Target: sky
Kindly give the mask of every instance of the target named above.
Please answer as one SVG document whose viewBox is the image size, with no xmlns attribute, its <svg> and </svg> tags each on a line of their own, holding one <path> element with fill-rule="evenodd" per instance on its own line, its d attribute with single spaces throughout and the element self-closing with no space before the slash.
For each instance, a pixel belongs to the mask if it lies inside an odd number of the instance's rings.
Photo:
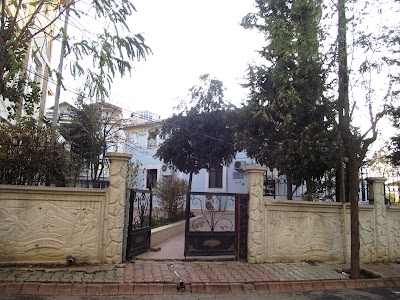
<svg viewBox="0 0 400 300">
<path fill-rule="evenodd" d="M 264 63 L 257 51 L 262 49 L 266 44 L 263 36 L 255 31 L 242 28 L 239 23 L 247 13 L 256 11 L 253 0 L 131 0 L 137 11 L 130 18 L 128 22 L 132 34 L 140 33 L 144 36 L 146 43 L 152 50 L 153 54 L 149 55 L 146 60 L 133 63 L 134 70 L 123 78 L 115 77 L 110 96 L 110 102 L 123 108 L 126 115 L 137 111 L 146 110 L 166 118 L 172 115 L 174 107 L 178 105 L 179 100 L 187 96 L 189 88 L 199 83 L 198 76 L 208 73 L 213 77 L 222 81 L 226 89 L 225 94 L 226 99 L 238 105 L 246 98 L 247 91 L 239 85 L 247 82 L 244 78 L 248 65 L 254 61 L 259 64 Z M 77 95 L 66 91 L 62 91 L 60 102 L 66 101 L 73 104 Z M 368 112 L 358 113 L 358 126 L 368 125 Z M 378 125 L 383 133 L 387 133 L 390 126 L 388 122 L 382 122 Z M 65 82 L 69 89 L 74 86 L 78 87 L 79 81 L 70 80 Z M 55 54 L 53 66 L 57 65 L 59 57 Z M 53 102 L 49 99 L 47 107 L 53 106 Z M 383 142 L 387 141 L 387 135 L 383 134 Z M 352 97 L 361 98 L 352 91 Z M 92 29 L 89 25 L 81 21 L 87 28 Z M 359 106 L 358 111 L 363 112 L 363 107 Z M 65 70 L 63 74 L 67 74 L 69 70 Z"/>
<path fill-rule="evenodd" d="M 154 53 L 146 60 L 134 65 L 135 69 L 130 76 L 117 81 L 113 88 L 111 95 L 111 101 L 132 110 L 147 110 L 168 118 L 172 113 L 172 108 L 178 104 L 178 98 L 186 96 L 189 88 L 199 83 L 199 76 L 208 73 L 212 76 L 222 81 L 227 89 L 225 95 L 228 100 L 238 103 L 245 97 L 246 91 L 240 87 L 248 64 L 259 55 L 255 52 L 261 48 L 262 39 L 256 32 L 244 29 L 240 26 L 240 22 L 244 15 L 253 10 L 253 0 L 134 0 L 134 4 L 137 10 L 132 21 L 131 31 L 143 33 L 147 43 Z"/>
<path fill-rule="evenodd" d="M 174 108 L 178 103 L 178 99 L 186 96 L 190 87 L 199 83 L 199 76 L 208 73 L 213 77 L 222 81 L 226 89 L 225 98 L 238 105 L 246 98 L 246 90 L 239 85 L 245 82 L 244 78 L 248 64 L 260 58 L 256 51 L 261 49 L 264 43 L 262 36 L 253 30 L 246 30 L 240 26 L 240 21 L 247 13 L 254 11 L 253 0 L 132 0 L 133 4 L 137 10 L 129 20 L 131 34 L 140 33 L 144 36 L 146 43 L 152 50 L 153 54 L 149 55 L 145 61 L 133 62 L 134 70 L 123 78 L 115 78 L 110 95 L 110 102 L 129 111 L 135 111 L 146 110 L 158 114 L 163 118 L 171 116 Z M 66 91 L 62 91 L 60 102 L 65 101 L 73 103 L 76 95 L 70 94 Z M 68 73 L 68 69 L 63 72 Z"/>
</svg>

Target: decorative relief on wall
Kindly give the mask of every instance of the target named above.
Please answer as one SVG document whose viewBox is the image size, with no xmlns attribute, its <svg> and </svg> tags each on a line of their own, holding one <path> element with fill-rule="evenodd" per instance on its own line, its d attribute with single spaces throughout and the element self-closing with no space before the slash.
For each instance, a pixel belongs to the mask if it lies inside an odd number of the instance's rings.
<svg viewBox="0 0 400 300">
<path fill-rule="evenodd" d="M 263 219 L 263 207 L 264 203 L 263 198 L 263 173 L 258 174 L 256 173 L 254 174 L 250 174 L 250 188 L 249 211 L 249 220 L 248 225 L 249 229 L 248 244 L 248 258 L 249 262 L 263 262 L 263 228 L 264 224 Z"/>
<path fill-rule="evenodd" d="M 385 193 L 383 184 L 374 184 L 374 189 L 375 209 L 375 215 L 376 237 L 376 261 L 387 261 L 388 257 L 388 242 L 386 218 Z"/>
<path fill-rule="evenodd" d="M 100 210 L 100 203 L 95 207 L 72 207 L 77 202 L 69 201 L 69 205 L 65 205 L 60 201 L 55 202 L 21 201 L 17 200 L 15 201 L 2 201 L 2 207 L 0 209 L 0 260 L 7 261 L 32 261 L 32 259 L 39 261 L 65 261 L 66 256 L 73 256 L 77 261 L 85 259 L 88 257 L 97 257 L 98 251 L 98 222 Z"/>
<path fill-rule="evenodd" d="M 400 212 L 397 212 L 397 216 L 395 217 L 390 217 L 388 221 L 389 235 L 389 259 L 392 261 L 400 257 Z"/>
<path fill-rule="evenodd" d="M 375 252 L 374 235 L 375 237 L 373 218 L 372 214 L 359 214 L 360 232 L 360 260 L 364 262 L 374 261 L 375 256 Z M 350 222 L 348 226 L 350 229 Z"/>
<path fill-rule="evenodd" d="M 124 205 L 126 197 L 126 171 L 127 161 L 129 160 L 130 156 L 119 154 L 123 156 L 116 156 L 108 154 L 111 161 L 110 174 L 110 185 L 107 196 L 106 217 L 106 227 L 104 245 L 105 247 L 106 263 L 122 263 L 122 253 L 123 231 L 125 211 L 125 207 Z"/>
<path fill-rule="evenodd" d="M 268 227 L 268 243 L 270 251 L 270 260 L 281 261 L 322 260 L 343 261 L 343 228 L 342 221 L 338 216 L 327 213 L 299 212 L 277 211 L 270 211 L 267 213 Z"/>
</svg>

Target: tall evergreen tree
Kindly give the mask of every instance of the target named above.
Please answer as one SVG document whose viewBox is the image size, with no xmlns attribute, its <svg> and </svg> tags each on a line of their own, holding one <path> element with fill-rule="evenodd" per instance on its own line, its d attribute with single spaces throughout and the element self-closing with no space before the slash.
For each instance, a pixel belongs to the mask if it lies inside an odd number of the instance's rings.
<svg viewBox="0 0 400 300">
<path fill-rule="evenodd" d="M 325 75 L 319 50 L 319 24 L 322 1 L 318 0 L 270 0 L 264 1 L 256 0 L 257 13 L 249 14 L 243 19 L 242 24 L 245 28 L 254 28 L 265 34 L 267 44 L 260 53 L 267 63 L 262 66 L 250 66 L 248 74 L 250 93 L 247 105 L 244 109 L 246 116 L 241 119 L 246 121 L 239 125 L 240 139 L 243 148 L 247 150 L 248 154 L 259 162 L 271 166 L 278 167 L 286 174 L 288 181 L 288 199 L 292 197 L 292 183 L 297 185 L 306 180 L 309 191 L 313 192 L 314 183 L 323 176 L 325 171 L 331 169 L 334 165 L 336 149 L 336 136 L 331 104 L 324 96 L 325 84 Z M 253 126 L 257 122 L 257 129 Z"/>
</svg>

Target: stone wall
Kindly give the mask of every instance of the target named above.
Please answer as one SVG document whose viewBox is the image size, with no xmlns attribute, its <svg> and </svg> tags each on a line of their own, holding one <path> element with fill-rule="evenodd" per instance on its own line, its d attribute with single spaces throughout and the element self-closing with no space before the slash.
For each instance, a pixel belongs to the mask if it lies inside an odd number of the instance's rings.
<svg viewBox="0 0 400 300">
<path fill-rule="evenodd" d="M 122 263 L 122 247 L 126 194 L 126 164 L 130 156 L 125 154 L 117 153 L 109 153 L 109 158 L 111 162 L 110 175 L 110 186 L 109 190 L 97 189 L 63 188 L 52 187 L 20 186 L 0 185 L 0 263 L 66 263 L 69 258 L 73 258 L 76 263 Z"/>
<path fill-rule="evenodd" d="M 249 211 L 248 256 L 248 261 L 253 263 L 274 262 L 325 261 L 350 262 L 350 215 L 349 206 L 338 203 L 329 203 L 302 201 L 278 201 L 260 196 L 259 192 L 263 177 L 263 172 L 260 167 L 247 167 L 250 182 L 249 187 L 250 200 Z M 360 232 L 360 262 L 388 262 L 393 261 L 400 256 L 400 208 L 387 206 L 384 202 L 383 184 L 384 178 L 370 178 L 370 205 L 359 206 Z"/>
</svg>

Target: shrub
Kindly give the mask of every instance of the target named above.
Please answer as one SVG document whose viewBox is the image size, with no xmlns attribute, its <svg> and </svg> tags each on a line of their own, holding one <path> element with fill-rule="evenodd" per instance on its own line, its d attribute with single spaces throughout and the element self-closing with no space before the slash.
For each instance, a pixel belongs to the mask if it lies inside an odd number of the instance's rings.
<svg viewBox="0 0 400 300">
<path fill-rule="evenodd" d="M 156 196 L 160 199 L 160 204 L 162 208 L 165 212 L 168 219 L 173 222 L 181 220 L 184 215 L 185 195 L 188 189 L 188 185 L 186 181 L 182 179 L 176 178 L 170 176 L 168 177 L 164 177 L 162 181 L 157 182 L 156 188 L 154 192 Z"/>
<path fill-rule="evenodd" d="M 46 126 L 39 126 L 37 122 L 32 120 L 23 120 L 22 122 L 12 125 L 10 124 L 0 123 L 0 184 L 25 185 L 43 185 L 68 186 L 79 175 L 80 169 L 80 160 L 66 149 L 65 145 L 58 142 L 58 136 L 56 136 L 52 142 L 52 132 L 50 128 Z"/>
</svg>

